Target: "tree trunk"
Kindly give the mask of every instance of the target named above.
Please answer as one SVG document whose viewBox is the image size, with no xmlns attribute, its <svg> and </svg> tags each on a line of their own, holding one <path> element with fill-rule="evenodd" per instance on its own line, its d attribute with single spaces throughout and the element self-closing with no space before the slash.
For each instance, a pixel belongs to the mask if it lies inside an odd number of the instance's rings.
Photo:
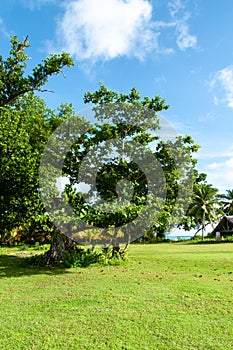
<svg viewBox="0 0 233 350">
<path fill-rule="evenodd" d="M 44 254 L 44 258 L 47 265 L 54 264 L 61 262 L 63 257 L 64 253 L 68 252 L 70 253 L 78 250 L 77 246 L 74 240 L 63 234 L 62 234 L 60 230 L 56 229 L 55 228 L 53 235 L 51 245 L 49 251 L 48 251 Z"/>
<path fill-rule="evenodd" d="M 204 241 L 204 237 L 205 223 L 205 211 L 203 216 L 202 223 L 202 241 Z"/>
<path fill-rule="evenodd" d="M 118 245 L 114 246 L 113 245 L 112 252 L 112 258 L 117 257 L 120 252 L 120 246 Z"/>
</svg>

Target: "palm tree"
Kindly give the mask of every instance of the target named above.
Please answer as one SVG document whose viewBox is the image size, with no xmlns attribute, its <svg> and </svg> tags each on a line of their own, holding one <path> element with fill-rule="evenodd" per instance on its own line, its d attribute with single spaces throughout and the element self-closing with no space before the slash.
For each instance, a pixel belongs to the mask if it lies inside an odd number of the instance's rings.
<svg viewBox="0 0 233 350">
<path fill-rule="evenodd" d="M 227 190 L 226 192 L 228 193 L 221 195 L 223 206 L 223 208 L 222 208 L 225 215 L 233 215 L 233 190 Z"/>
<path fill-rule="evenodd" d="M 187 215 L 192 217 L 197 224 L 201 224 L 202 240 L 204 239 L 204 233 L 205 227 L 209 222 L 213 226 L 214 220 L 215 222 L 218 216 L 216 215 L 220 213 L 219 209 L 220 207 L 218 189 L 212 187 L 212 185 L 203 183 L 205 184 L 194 184 L 193 194 Z M 195 235 L 197 234 L 198 230 Z"/>
</svg>

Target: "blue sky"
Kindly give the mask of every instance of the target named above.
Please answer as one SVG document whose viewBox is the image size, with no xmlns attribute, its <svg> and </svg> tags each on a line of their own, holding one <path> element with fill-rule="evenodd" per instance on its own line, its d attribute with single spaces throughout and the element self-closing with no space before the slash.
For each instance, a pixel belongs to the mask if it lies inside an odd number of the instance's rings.
<svg viewBox="0 0 233 350">
<path fill-rule="evenodd" d="M 45 88 L 55 92 L 41 94 L 50 108 L 57 108 L 61 102 L 72 102 L 77 112 L 85 107 L 83 103 L 84 92 L 97 90 L 99 82 L 103 82 L 108 88 L 121 92 L 128 92 L 134 85 L 142 95 L 151 97 L 159 93 L 171 107 L 163 115 L 176 129 L 178 133 L 191 135 L 201 148 L 198 154 L 198 170 L 208 173 L 208 181 L 222 191 L 233 188 L 233 141 L 232 137 L 233 121 L 233 2 L 229 0 L 222 1 L 190 0 L 85 0 L 0 0 L 0 28 L 1 54 L 6 55 L 9 49 L 9 35 L 16 35 L 23 40 L 28 34 L 31 46 L 27 52 L 30 57 L 29 68 L 33 66 L 50 53 L 65 51 L 70 53 L 75 61 L 75 67 L 65 70 L 66 79 L 61 76 L 53 77 Z"/>
</svg>

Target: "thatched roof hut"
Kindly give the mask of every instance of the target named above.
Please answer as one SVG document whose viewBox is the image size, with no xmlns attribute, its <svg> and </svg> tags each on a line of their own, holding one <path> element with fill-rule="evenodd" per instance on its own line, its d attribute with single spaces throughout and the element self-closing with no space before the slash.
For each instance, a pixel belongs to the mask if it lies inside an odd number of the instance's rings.
<svg viewBox="0 0 233 350">
<path fill-rule="evenodd" d="M 233 216 L 224 216 L 220 221 L 217 226 L 216 226 L 212 232 L 212 234 L 217 234 L 215 233 L 219 232 L 221 236 L 226 236 L 233 235 Z"/>
</svg>

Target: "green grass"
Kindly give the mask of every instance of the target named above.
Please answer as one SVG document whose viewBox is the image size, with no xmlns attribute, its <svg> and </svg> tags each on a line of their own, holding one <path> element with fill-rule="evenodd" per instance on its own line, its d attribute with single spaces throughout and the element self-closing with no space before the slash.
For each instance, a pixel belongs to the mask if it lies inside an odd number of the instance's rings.
<svg viewBox="0 0 233 350">
<path fill-rule="evenodd" d="M 0 349 L 6 350 L 87 349 L 125 349 L 129 350 L 164 349 L 178 350 L 189 349 L 233 349 L 233 243 L 209 244 L 192 244 L 186 243 L 146 245 L 131 245 L 129 253 L 129 261 L 126 265 L 116 266 L 94 266 L 84 269 L 56 269 L 25 267 L 21 266 L 21 252 L 13 256 L 8 256 L 12 250 L 0 248 Z"/>
</svg>

